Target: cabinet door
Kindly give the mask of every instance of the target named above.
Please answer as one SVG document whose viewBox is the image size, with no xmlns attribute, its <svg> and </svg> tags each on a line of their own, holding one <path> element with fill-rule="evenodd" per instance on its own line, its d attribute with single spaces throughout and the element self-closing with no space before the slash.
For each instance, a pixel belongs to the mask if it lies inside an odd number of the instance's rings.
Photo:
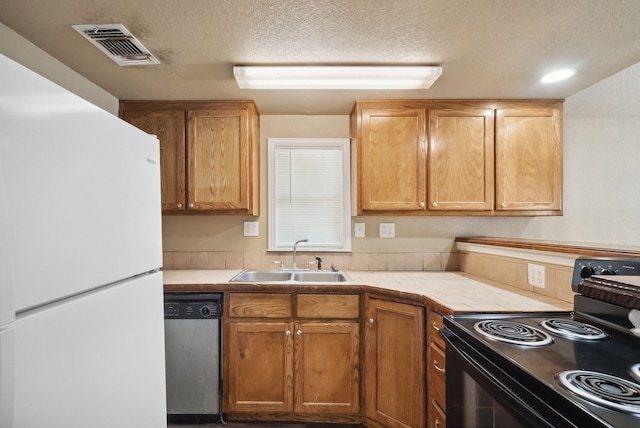
<svg viewBox="0 0 640 428">
<path fill-rule="evenodd" d="M 561 108 L 506 108 L 497 110 L 496 129 L 496 211 L 534 211 L 560 211 L 562 207 L 562 149 Z"/>
<path fill-rule="evenodd" d="M 425 109 L 409 106 L 399 106 L 384 108 L 361 108 L 361 133 L 358 137 L 359 148 L 358 153 L 359 189 L 359 204 L 358 211 L 413 210 L 424 210 L 426 197 L 425 114 Z"/>
<path fill-rule="evenodd" d="M 185 124 L 184 111 L 141 111 L 139 112 L 127 112 L 123 113 L 123 119 L 147 133 L 156 135 L 160 142 L 161 193 L 162 211 L 183 211 L 185 207 Z"/>
<path fill-rule="evenodd" d="M 211 109 L 207 110 L 188 110 L 188 147 L 189 159 L 187 172 L 188 190 L 188 208 L 196 210 L 249 210 L 251 199 L 249 194 L 250 152 L 248 137 L 249 132 L 248 111 L 240 109 Z"/>
<path fill-rule="evenodd" d="M 428 183 L 429 189 L 428 210 L 492 210 L 493 206 L 494 170 L 494 117 L 492 109 L 466 108 L 458 108 L 430 110 L 428 169 Z"/>
<path fill-rule="evenodd" d="M 413 305 L 368 298 L 366 304 L 365 351 L 365 394 L 366 416 L 389 428 L 425 427 L 425 371 L 424 367 L 425 349 L 424 309 Z"/>
<path fill-rule="evenodd" d="M 293 411 L 293 382 L 292 378 L 293 352 L 292 324 L 287 322 L 229 322 L 228 327 L 227 380 L 227 399 L 225 411 Z"/>
<path fill-rule="evenodd" d="M 345 414 L 357 414 L 359 410 L 359 324 L 355 322 L 310 322 L 306 323 L 297 323 L 295 327 L 295 403 L 295 411 L 316 414 L 338 413 Z"/>
</svg>

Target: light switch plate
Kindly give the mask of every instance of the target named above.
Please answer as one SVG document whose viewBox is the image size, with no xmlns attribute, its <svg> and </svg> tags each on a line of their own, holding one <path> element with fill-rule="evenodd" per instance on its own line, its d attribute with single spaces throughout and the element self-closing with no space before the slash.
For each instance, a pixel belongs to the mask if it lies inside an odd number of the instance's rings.
<svg viewBox="0 0 640 428">
<path fill-rule="evenodd" d="M 528 263 L 528 283 L 533 286 L 543 288 L 545 287 L 545 266 Z"/>
<path fill-rule="evenodd" d="M 355 231 L 354 233 L 356 238 L 364 238 L 365 236 L 365 223 L 355 223 Z"/>
<path fill-rule="evenodd" d="M 256 221 L 245 221 L 244 224 L 244 236 L 252 237 L 256 237 L 259 236 L 259 223 Z"/>
<path fill-rule="evenodd" d="M 379 237 L 382 238 L 394 238 L 395 236 L 395 223 L 380 223 L 379 226 L 380 227 L 379 232 Z"/>
</svg>

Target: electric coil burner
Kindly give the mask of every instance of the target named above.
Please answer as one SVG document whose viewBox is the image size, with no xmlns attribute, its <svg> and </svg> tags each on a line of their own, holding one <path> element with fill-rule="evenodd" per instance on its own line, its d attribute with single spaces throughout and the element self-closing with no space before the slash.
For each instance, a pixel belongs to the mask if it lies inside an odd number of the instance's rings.
<svg viewBox="0 0 640 428">
<path fill-rule="evenodd" d="M 530 346 L 546 346 L 554 341 L 547 333 L 536 328 L 519 323 L 505 320 L 487 320 L 479 322 L 474 325 L 474 329 L 488 338 L 508 343 Z"/>
<path fill-rule="evenodd" d="M 560 372 L 557 376 L 558 382 L 564 387 L 581 397 L 587 400 L 615 410 L 628 413 L 640 413 L 640 385 L 618 377 L 597 372 L 578 370 Z"/>
<path fill-rule="evenodd" d="M 608 334 L 601 329 L 592 325 L 586 323 L 573 320 L 552 318 L 553 319 L 547 319 L 541 322 L 541 326 L 547 330 L 553 333 L 569 339 L 588 340 L 599 340 L 607 338 Z"/>
<path fill-rule="evenodd" d="M 612 428 L 640 428 L 640 259 L 625 259 L 577 258 L 571 287 L 576 293 L 573 312 L 545 313 L 465 314 L 445 317 L 445 328 L 442 333 L 447 343 L 446 380 L 447 428 L 543 427 L 556 428 L 566 427 L 577 428 L 607 427 Z"/>
</svg>

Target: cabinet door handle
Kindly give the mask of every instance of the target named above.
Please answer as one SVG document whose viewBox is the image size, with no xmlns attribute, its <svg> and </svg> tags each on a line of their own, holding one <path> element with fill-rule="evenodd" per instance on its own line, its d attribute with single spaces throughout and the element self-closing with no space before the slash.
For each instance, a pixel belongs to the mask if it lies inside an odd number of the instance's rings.
<svg viewBox="0 0 640 428">
<path fill-rule="evenodd" d="M 425 207 L 425 202 L 420 202 L 419 205 L 422 209 L 423 208 Z"/>
<path fill-rule="evenodd" d="M 183 206 L 183 204 L 182 203 L 178 203 L 177 206 L 177 208 L 182 208 Z"/>
<path fill-rule="evenodd" d="M 193 203 L 189 203 L 188 206 L 189 208 L 193 208 L 194 206 L 194 204 Z"/>
<path fill-rule="evenodd" d="M 440 421 L 436 418 L 435 422 L 434 423 L 434 427 L 436 428 L 440 428 Z"/>
<path fill-rule="evenodd" d="M 369 324 L 373 324 L 374 323 L 374 319 L 373 318 L 369 318 L 368 320 Z"/>
<path fill-rule="evenodd" d="M 445 373 L 445 369 L 440 367 L 435 359 L 434 361 L 433 359 L 433 363 L 432 363 L 435 369 L 444 374 Z"/>
<path fill-rule="evenodd" d="M 285 332 L 285 336 L 291 336 L 291 332 L 292 331 L 288 330 Z"/>
<path fill-rule="evenodd" d="M 296 333 L 299 337 L 300 336 L 302 335 L 302 331 L 301 330 L 297 330 Z"/>
<path fill-rule="evenodd" d="M 438 331 L 439 333 L 440 329 L 436 322 L 433 322 L 432 327 L 433 328 L 437 331 Z"/>
</svg>

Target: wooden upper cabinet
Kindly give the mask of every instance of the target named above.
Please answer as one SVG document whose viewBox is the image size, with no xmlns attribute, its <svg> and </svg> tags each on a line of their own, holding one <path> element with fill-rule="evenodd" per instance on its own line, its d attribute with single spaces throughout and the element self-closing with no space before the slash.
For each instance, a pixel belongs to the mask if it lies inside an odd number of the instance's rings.
<svg viewBox="0 0 640 428">
<path fill-rule="evenodd" d="M 249 175 L 249 151 L 247 147 L 247 112 L 242 110 L 209 110 L 188 110 L 188 151 L 189 155 L 188 174 L 188 198 L 191 208 L 198 210 L 233 210 L 248 209 L 250 196 L 248 183 Z"/>
<path fill-rule="evenodd" d="M 550 107 L 518 107 L 497 109 L 496 114 L 496 211 L 541 211 L 558 212 L 562 210 L 562 111 L 560 106 Z"/>
<path fill-rule="evenodd" d="M 428 209 L 436 211 L 457 210 L 492 210 L 493 206 L 494 182 L 493 178 L 494 162 L 493 152 L 494 148 L 494 114 L 491 108 L 452 108 L 429 109 L 428 196 Z"/>
<path fill-rule="evenodd" d="M 183 110 L 176 111 L 136 111 L 124 113 L 123 119 L 140 129 L 150 134 L 156 135 L 160 143 L 161 192 L 162 211 L 180 211 L 185 209 L 186 194 L 185 189 L 185 119 Z"/>
<path fill-rule="evenodd" d="M 423 215 L 480 215 L 503 216 L 562 215 L 562 100 L 363 100 L 357 102 L 350 119 L 354 175 L 353 185 L 357 206 L 354 214 Z"/>
<path fill-rule="evenodd" d="M 426 166 L 425 147 L 425 109 L 410 104 L 390 103 L 386 106 L 366 103 L 355 105 L 360 123 L 357 130 L 358 151 L 357 155 L 358 191 L 358 212 L 389 210 L 395 211 L 424 210 L 426 198 L 425 171 Z"/>
<path fill-rule="evenodd" d="M 161 142 L 162 200 L 164 213 L 196 212 L 259 215 L 259 117 L 253 101 L 196 101 L 174 102 L 165 101 L 151 102 L 122 101 L 120 108 L 122 118 L 147 132 L 157 135 Z"/>
</svg>

